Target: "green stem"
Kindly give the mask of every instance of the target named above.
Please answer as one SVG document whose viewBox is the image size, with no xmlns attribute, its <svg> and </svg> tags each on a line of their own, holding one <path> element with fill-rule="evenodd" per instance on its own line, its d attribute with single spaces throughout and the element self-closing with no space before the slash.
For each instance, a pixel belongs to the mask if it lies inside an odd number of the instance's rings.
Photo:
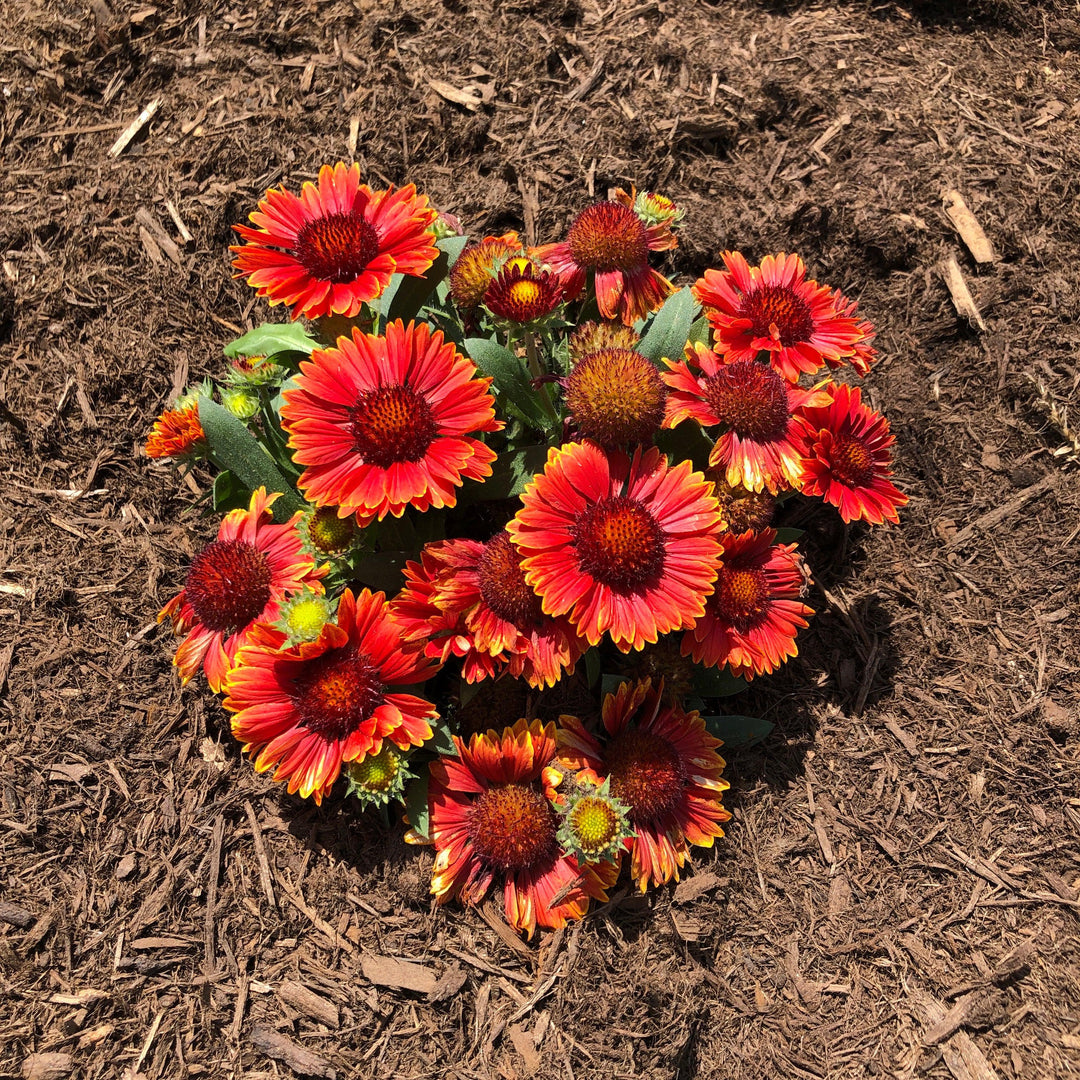
<svg viewBox="0 0 1080 1080">
<path fill-rule="evenodd" d="M 538 379 L 545 375 L 547 371 L 537 348 L 535 337 L 532 331 L 526 330 L 523 335 L 523 340 L 527 359 L 530 372 L 534 379 Z M 553 403 L 548 383 L 540 383 L 539 392 L 545 408 L 553 418 L 558 419 L 558 413 Z"/>
</svg>

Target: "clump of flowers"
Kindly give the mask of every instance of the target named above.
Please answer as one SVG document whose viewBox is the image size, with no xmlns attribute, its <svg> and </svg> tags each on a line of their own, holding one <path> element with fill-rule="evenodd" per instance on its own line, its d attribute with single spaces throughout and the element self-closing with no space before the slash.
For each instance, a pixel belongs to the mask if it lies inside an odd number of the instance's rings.
<svg viewBox="0 0 1080 1080">
<path fill-rule="evenodd" d="M 509 924 L 529 936 L 583 917 L 624 875 L 641 892 L 676 879 L 696 848 L 712 847 L 728 821 L 723 744 L 737 748 L 771 726 L 725 713 L 721 701 L 790 660 L 811 617 L 810 577 L 795 530 L 782 527 L 789 502 L 817 498 L 847 522 L 894 523 L 907 498 L 893 482 L 890 425 L 846 379 L 871 373 L 874 329 L 840 289 L 813 281 L 797 254 L 766 254 L 756 266 L 734 251 L 688 287 L 669 281 L 657 260 L 677 245 L 685 211 L 663 193 L 622 191 L 575 214 L 564 238 L 530 248 L 514 231 L 473 240 L 412 187 L 371 188 L 356 165 L 335 164 L 298 190 L 270 189 L 238 231 L 233 267 L 270 305 L 285 305 L 293 321 L 264 324 L 226 346 L 227 367 L 164 411 L 147 438 L 147 456 L 211 473 L 210 505 L 224 517 L 159 615 L 182 637 L 174 662 L 185 684 L 201 669 L 230 714 L 232 731 L 256 768 L 304 800 L 349 799 L 358 812 L 403 804 L 409 841 L 434 845 L 433 897 L 473 905 L 498 892 Z"/>
</svg>

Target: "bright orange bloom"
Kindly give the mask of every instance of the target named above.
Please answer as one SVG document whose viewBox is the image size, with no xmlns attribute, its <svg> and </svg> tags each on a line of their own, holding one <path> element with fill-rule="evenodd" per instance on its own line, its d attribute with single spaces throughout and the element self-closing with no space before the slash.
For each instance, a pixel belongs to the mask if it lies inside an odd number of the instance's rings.
<svg viewBox="0 0 1080 1080">
<path fill-rule="evenodd" d="M 230 511 L 220 525 L 218 537 L 193 558 L 183 589 L 159 613 L 158 622 L 169 616 L 176 635 L 186 635 L 173 660 L 185 684 L 202 664 L 211 690 L 220 691 L 239 648 L 246 643 L 257 621 L 272 622 L 278 618 L 283 601 L 306 587 L 322 593 L 321 579 L 329 568 L 317 565 L 305 549 L 297 528 L 299 513 L 285 524 L 273 524 L 270 507 L 279 495 L 269 495 L 260 487 L 252 496 L 249 508 Z"/>
<path fill-rule="evenodd" d="M 572 224 L 566 241 L 542 246 L 532 251 L 535 257 L 550 266 L 559 277 L 567 300 L 575 300 L 585 286 L 589 273 L 594 275 L 597 304 L 603 319 L 620 319 L 628 326 L 660 307 L 675 288 L 668 280 L 648 265 L 648 252 L 673 248 L 678 242 L 667 220 L 647 226 L 634 211 L 634 199 L 619 189 L 615 201 L 597 203 L 584 209 Z"/>
<path fill-rule="evenodd" d="M 210 448 L 199 419 L 198 404 L 195 402 L 181 409 L 170 409 L 161 414 L 154 424 L 146 444 L 146 454 L 152 458 L 173 458 L 181 460 L 203 456 Z"/>
<path fill-rule="evenodd" d="M 327 623 L 316 641 L 281 649 L 285 635 L 264 624 L 258 627 L 249 644 L 240 651 L 227 683 L 225 707 L 233 713 L 232 732 L 253 757 L 257 772 L 275 768 L 273 780 L 287 782 L 287 790 L 320 803 L 341 773 L 342 765 L 379 754 L 386 739 L 403 749 L 421 745 L 433 735 L 429 722 L 438 715 L 434 706 L 424 699 L 390 689 L 422 683 L 436 672 L 417 647 L 404 645 L 383 594 L 364 590 L 357 596 L 347 589 L 341 596 L 335 623 Z"/>
<path fill-rule="evenodd" d="M 800 406 L 827 402 L 827 393 L 803 389 L 783 379 L 774 369 L 750 359 L 732 360 L 719 356 L 702 344 L 687 345 L 685 360 L 664 360 L 670 370 L 663 377 L 669 388 L 664 426 L 671 429 L 687 418 L 695 419 L 704 427 L 723 425 L 708 462 L 722 474 L 728 484 L 756 492 L 766 488 L 773 493 L 797 485 L 802 473 L 802 453 L 795 413 Z"/>
<path fill-rule="evenodd" d="M 869 324 L 856 322 L 852 309 L 840 308 L 832 290 L 806 279 L 806 268 L 799 255 L 767 255 L 758 267 L 751 267 L 740 253 L 727 251 L 722 256 L 727 270 L 707 270 L 692 288 L 693 295 L 703 307 L 713 328 L 718 351 L 730 361 L 753 360 L 761 350 L 768 352 L 770 363 L 783 378 L 795 383 L 802 373 L 816 373 L 827 363 L 831 368 L 856 355 L 860 344 L 866 342 Z"/>
<path fill-rule="evenodd" d="M 430 835 L 436 850 L 431 892 L 441 904 L 458 895 L 467 904 L 480 904 L 498 878 L 503 879 L 505 914 L 510 925 L 531 937 L 537 926 L 556 929 L 584 916 L 592 898 L 604 902 L 618 872 L 614 863 L 580 865 L 575 857 L 562 853 L 557 837 L 559 820 L 547 796 L 543 773 L 556 752 L 555 725 L 521 719 L 512 727 L 473 736 L 467 743 L 455 735 L 457 758 L 441 758 L 430 766 L 429 804 Z"/>
<path fill-rule="evenodd" d="M 708 733 L 699 714 L 663 702 L 661 688 L 652 689 L 649 679 L 636 683 L 624 683 L 603 701 L 602 730 L 592 734 L 578 718 L 562 717 L 557 763 L 572 769 L 587 770 L 599 780 L 610 778 L 610 794 L 629 808 L 629 818 L 636 835 L 625 843 L 632 854 L 631 874 L 643 893 L 650 883 L 658 886 L 676 878 L 688 857 L 688 845 L 711 847 L 715 838 L 725 835 L 720 825 L 731 818 L 720 801 L 729 784 L 720 777 L 726 763 L 715 751 L 722 743 Z"/>
<path fill-rule="evenodd" d="M 711 592 L 721 548 L 719 537 L 723 524 L 709 485 L 687 460 L 671 467 L 657 447 L 638 448 L 632 459 L 620 451 L 605 451 L 592 442 L 582 442 L 551 449 L 544 471 L 536 475 L 521 497 L 522 508 L 506 528 L 521 556 L 527 584 L 541 597 L 544 613 L 557 616 L 567 614 L 579 633 L 595 646 L 606 632 L 623 653 L 656 641 L 660 634 L 690 626 L 704 611 L 704 600 Z"/>
<path fill-rule="evenodd" d="M 283 189 L 270 189 L 250 218 L 255 227 L 235 224 L 234 229 L 247 243 L 232 247 L 238 274 L 272 304 L 290 304 L 293 318 L 340 315 L 350 319 L 360 312 L 362 304 L 381 295 L 394 273 L 422 276 L 439 256 L 431 229 L 438 214 L 411 184 L 404 188 L 375 191 L 360 182 L 360 166 L 340 164 L 321 168 L 317 184 L 304 183 L 299 197 Z"/>
<path fill-rule="evenodd" d="M 888 420 L 861 402 L 861 390 L 842 383 L 832 386 L 832 400 L 823 406 L 802 408 L 798 416 L 807 447 L 799 489 L 805 494 L 821 496 L 826 502 L 837 507 L 844 522 L 860 519 L 879 525 L 886 521 L 899 522 L 897 510 L 908 502 L 908 497 L 890 483 L 893 437 L 890 433 Z"/>
<path fill-rule="evenodd" d="M 534 688 L 554 685 L 564 673 L 571 672 L 587 646 L 566 619 L 544 615 L 539 598 L 527 584 L 518 553 L 504 531 L 485 543 L 460 539 L 426 545 L 426 552 L 438 567 L 433 581 L 429 603 L 439 613 L 427 623 L 434 630 L 442 620 L 452 621 L 456 636 L 468 639 L 468 651 L 464 654 L 463 675 L 468 683 L 478 681 L 505 667 L 512 676 L 524 678 Z"/>
<path fill-rule="evenodd" d="M 285 395 L 281 415 L 297 464 L 306 467 L 298 483 L 311 503 L 338 507 L 341 516 L 356 513 L 362 524 L 391 515 L 399 518 L 410 505 L 418 509 L 453 507 L 464 478 L 480 480 L 489 476 L 496 452 L 466 433 L 499 431 L 503 425 L 495 417 L 490 378 L 480 378 L 475 365 L 424 323 L 402 324 L 401 319 L 387 326 L 383 337 L 353 330 L 352 338 L 340 337 L 336 348 L 314 351 Z"/>
<path fill-rule="evenodd" d="M 806 583 L 796 545 L 777 544 L 775 529 L 726 536 L 724 554 L 714 594 L 707 601 L 704 616 L 683 636 L 681 652 L 708 667 L 728 666 L 734 675 L 746 678 L 770 673 L 799 652 L 794 641 L 799 629 L 808 626 L 807 617 L 815 612 L 801 600 Z"/>
<path fill-rule="evenodd" d="M 463 313 L 469 314 L 479 305 L 502 265 L 512 258 L 524 254 L 524 248 L 516 232 L 510 231 L 499 236 L 487 236 L 477 243 L 469 244 L 460 254 L 449 274 L 449 289 L 454 302 Z"/>
</svg>

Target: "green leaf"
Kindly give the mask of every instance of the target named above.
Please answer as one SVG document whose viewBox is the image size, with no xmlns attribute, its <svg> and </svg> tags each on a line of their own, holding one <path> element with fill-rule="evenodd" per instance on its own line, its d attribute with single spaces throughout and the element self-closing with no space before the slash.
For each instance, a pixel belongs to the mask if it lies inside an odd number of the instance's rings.
<svg viewBox="0 0 1080 1080">
<path fill-rule="evenodd" d="M 616 693 L 620 685 L 627 681 L 626 676 L 611 674 L 604 674 L 601 679 L 601 699 L 606 698 L 607 695 Z"/>
<path fill-rule="evenodd" d="M 412 829 L 425 840 L 429 839 L 428 777 L 426 771 L 410 782 L 406 790 L 404 800 L 407 818 Z"/>
<path fill-rule="evenodd" d="M 504 403 L 511 408 L 527 423 L 541 430 L 545 430 L 552 425 L 555 418 L 545 407 L 544 400 L 533 387 L 524 361 L 508 349 L 486 338 L 468 338 L 464 344 L 467 353 L 483 373 L 493 379 L 495 389 Z"/>
<path fill-rule="evenodd" d="M 681 358 L 693 323 L 693 316 L 696 305 L 689 287 L 685 287 L 670 297 L 656 314 L 647 332 L 635 349 L 658 365 L 662 358 Z"/>
<path fill-rule="evenodd" d="M 674 429 L 664 430 L 657 432 L 655 441 L 661 450 L 675 462 L 690 460 L 696 470 L 706 470 L 714 442 L 697 421 L 692 419 L 687 419 L 680 422 Z"/>
<path fill-rule="evenodd" d="M 526 445 L 515 450 L 502 453 L 493 465 L 492 475 L 481 483 L 468 485 L 467 499 L 463 496 L 462 501 L 474 502 L 507 499 L 520 495 L 531 480 L 545 465 L 548 453 L 548 445 Z"/>
<path fill-rule="evenodd" d="M 797 542 L 805 534 L 805 530 L 796 528 L 781 528 L 776 531 L 776 543 L 791 544 Z"/>
<path fill-rule="evenodd" d="M 432 295 L 443 280 L 467 243 L 467 238 L 454 236 L 437 241 L 436 246 L 441 253 L 423 276 L 396 275 L 378 301 L 378 309 L 382 313 L 381 322 L 383 326 L 399 318 L 406 322 L 415 317 L 423 305 Z"/>
<path fill-rule="evenodd" d="M 707 729 L 713 736 L 722 740 L 724 746 L 731 749 L 749 747 L 763 740 L 773 729 L 775 725 L 771 722 L 760 718 L 742 715 L 727 715 L 725 716 L 708 716 L 703 718 Z"/>
<path fill-rule="evenodd" d="M 275 521 L 287 521 L 295 512 L 304 508 L 305 504 L 282 474 L 271 456 L 242 422 L 208 397 L 200 396 L 198 404 L 200 422 L 219 465 L 235 474 L 236 478 L 251 492 L 262 486 L 269 493 L 281 493 L 272 508 Z"/>
<path fill-rule="evenodd" d="M 450 730 L 445 721 L 441 721 L 432 727 L 433 735 L 423 746 L 424 750 L 430 751 L 441 756 L 456 756 L 457 749 L 452 737 Z"/>
<path fill-rule="evenodd" d="M 300 323 L 292 323 L 264 323 L 225 346 L 223 352 L 227 358 L 254 356 L 264 356 L 269 357 L 282 352 L 300 353 L 307 356 L 319 345 L 307 332 Z"/>
<path fill-rule="evenodd" d="M 701 696 L 707 698 L 713 698 L 733 696 L 746 688 L 746 682 L 741 678 L 732 675 L 727 668 L 707 668 L 695 663 L 692 683 L 694 691 Z"/>
<path fill-rule="evenodd" d="M 244 508 L 250 504 L 250 492 L 242 486 L 230 470 L 224 470 L 215 476 L 212 487 L 212 504 L 215 511 L 225 513 L 233 509 Z"/>
<path fill-rule="evenodd" d="M 696 344 L 709 345 L 711 337 L 711 327 L 707 316 L 703 315 L 692 324 L 688 335 L 687 344 L 693 343 Z"/>
</svg>

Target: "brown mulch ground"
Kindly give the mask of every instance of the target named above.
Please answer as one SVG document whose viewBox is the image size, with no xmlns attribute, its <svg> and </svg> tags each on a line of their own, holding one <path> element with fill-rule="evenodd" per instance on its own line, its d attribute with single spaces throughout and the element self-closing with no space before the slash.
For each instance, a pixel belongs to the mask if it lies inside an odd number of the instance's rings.
<svg viewBox="0 0 1080 1080">
<path fill-rule="evenodd" d="M 550 0 L 299 0 L 277 3 L 22 0 L 5 8 L 0 36 L 0 449 L 5 466 L 0 502 L 0 1067 L 3 1076 L 218 1076 L 702 1078 L 921 1076 L 975 1080 L 1080 1074 L 1080 741 L 1076 626 L 1080 500 L 1061 414 L 1078 386 L 1080 19 L 1072 3 L 803 3 Z M 191 491 L 141 451 L 146 430 L 178 386 L 218 370 L 221 343 L 266 315 L 228 268 L 230 233 L 268 186 L 310 178 L 321 163 L 354 155 L 373 182 L 414 182 L 476 233 L 515 227 L 542 241 L 557 238 L 575 211 L 616 185 L 660 188 L 689 208 L 687 227 L 669 270 L 689 281 L 726 249 L 800 251 L 817 277 L 859 296 L 885 357 L 867 387 L 898 433 L 898 481 L 912 498 L 898 528 L 846 530 L 818 513 L 808 535 L 819 612 L 794 663 L 743 701 L 778 725 L 764 745 L 728 754 L 733 818 L 727 839 L 697 857 L 694 877 L 642 899 L 624 891 L 581 925 L 525 946 L 480 913 L 430 907 L 429 859 L 334 799 L 318 810 L 287 797 L 241 757 L 219 705 L 195 684 L 181 693 L 170 666 L 172 639 L 153 620 L 213 525 L 190 512 Z M 959 188 L 997 249 L 994 263 L 977 266 L 944 215 L 941 194 Z M 955 254 L 986 327 L 958 318 L 938 267 Z M 122 155 L 107 153 L 120 131 L 153 99 L 159 111 Z M 431 83 L 464 89 L 472 105 L 447 100 Z"/>
</svg>

